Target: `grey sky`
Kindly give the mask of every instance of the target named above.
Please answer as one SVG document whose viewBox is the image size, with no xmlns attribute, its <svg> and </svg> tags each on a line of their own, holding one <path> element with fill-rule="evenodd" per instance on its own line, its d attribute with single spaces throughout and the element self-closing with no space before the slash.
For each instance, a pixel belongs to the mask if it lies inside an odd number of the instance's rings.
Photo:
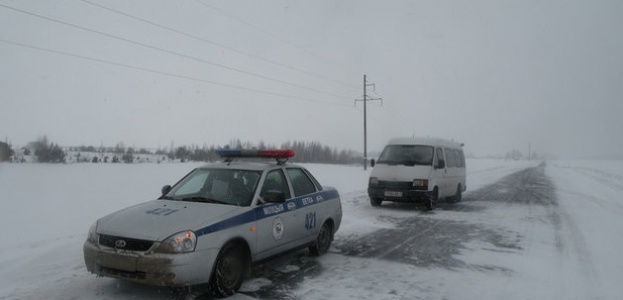
<svg viewBox="0 0 623 300">
<path fill-rule="evenodd" d="M 121 141 L 127 146 L 153 148 L 174 145 L 223 145 L 236 138 L 246 141 L 278 144 L 290 140 L 318 141 L 333 148 L 363 150 L 363 113 L 361 99 L 364 72 L 377 89 L 369 95 L 385 99 L 368 103 L 368 150 L 378 150 L 393 136 L 436 136 L 464 142 L 466 151 L 477 155 L 502 154 L 515 148 L 527 153 L 528 145 L 538 153 L 574 157 L 623 156 L 623 57 L 623 2 L 617 1 L 244 1 L 159 1 L 83 0 L 17 1 L 0 0 L 0 138 L 19 146 L 45 135 L 53 142 L 63 145 L 112 146 Z"/>
</svg>

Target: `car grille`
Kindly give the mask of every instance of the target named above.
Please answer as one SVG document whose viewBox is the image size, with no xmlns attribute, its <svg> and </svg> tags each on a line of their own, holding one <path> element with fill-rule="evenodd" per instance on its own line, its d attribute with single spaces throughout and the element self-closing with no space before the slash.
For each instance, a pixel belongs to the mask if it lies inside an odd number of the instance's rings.
<svg viewBox="0 0 623 300">
<path fill-rule="evenodd" d="M 424 187 L 415 187 L 413 186 L 413 182 L 405 182 L 383 181 L 379 181 L 377 187 L 378 188 L 390 190 L 425 190 L 428 188 Z"/>
<path fill-rule="evenodd" d="M 400 190 L 407 189 L 411 189 L 413 186 L 412 182 L 400 182 L 384 181 L 380 181 L 379 180 L 378 185 L 384 188 L 391 189 L 402 189 Z"/>
<path fill-rule="evenodd" d="M 101 234 L 99 236 L 99 244 L 103 246 L 119 249 L 134 251 L 146 251 L 152 247 L 153 242 L 151 241 L 121 237 Z M 123 240 L 125 245 L 122 246 L 116 245 L 117 241 L 121 241 L 119 240 Z"/>
<path fill-rule="evenodd" d="M 144 272 L 133 272 L 125 271 L 111 268 L 101 267 L 100 265 L 100 271 L 103 275 L 107 275 L 110 277 L 123 278 L 134 279 L 145 280 L 146 278 L 146 273 Z"/>
</svg>

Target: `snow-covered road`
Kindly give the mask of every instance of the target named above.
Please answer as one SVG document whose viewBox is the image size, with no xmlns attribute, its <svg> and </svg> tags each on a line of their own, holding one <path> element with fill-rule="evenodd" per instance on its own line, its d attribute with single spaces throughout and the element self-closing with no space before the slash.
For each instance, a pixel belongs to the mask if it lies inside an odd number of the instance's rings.
<svg viewBox="0 0 623 300">
<path fill-rule="evenodd" d="M 549 161 L 542 165 L 538 162 L 487 160 L 468 160 L 468 191 L 460 204 L 442 204 L 433 213 L 424 213 L 409 204 L 384 203 L 381 207 L 370 207 L 365 191 L 368 173 L 359 167 L 316 165 L 307 165 L 323 184 L 337 187 L 343 198 L 344 219 L 330 253 L 319 258 L 311 258 L 302 250 L 259 265 L 234 299 L 579 299 L 619 299 L 623 292 L 623 287 L 619 282 L 623 275 L 623 238 L 620 234 L 623 222 L 623 161 Z M 173 299 L 181 297 L 170 289 L 142 286 L 87 274 L 82 258 L 82 245 L 91 222 L 104 214 L 155 197 L 162 185 L 174 182 L 192 168 L 193 164 L 98 165 L 94 164 L 60 165 L 0 164 L 0 188 L 3 208 L 0 212 L 0 233 L 4 243 L 0 245 L 0 299 Z M 193 299 L 192 294 L 180 298 Z"/>
<path fill-rule="evenodd" d="M 379 208 L 369 207 L 365 192 L 347 199 L 361 214 L 389 225 L 370 232 L 356 231 L 347 234 L 343 231 L 335 241 L 334 250 L 319 266 L 326 272 L 293 287 L 296 297 L 284 298 L 323 299 L 327 298 L 350 299 L 618 299 L 621 291 L 617 284 L 623 273 L 623 261 L 614 252 L 623 250 L 623 241 L 616 233 L 621 223 L 619 219 L 623 199 L 615 194 L 623 180 L 615 174 L 604 170 L 564 167 L 554 161 L 520 170 L 467 194 L 463 202 L 456 204 L 442 204 L 434 213 L 422 213 L 411 205 L 388 203 Z M 614 189 L 613 200 L 606 193 L 578 194 L 578 183 L 598 182 L 602 191 Z M 272 291 L 267 295 L 259 294 L 267 299 L 289 294 L 287 290 Z"/>
</svg>

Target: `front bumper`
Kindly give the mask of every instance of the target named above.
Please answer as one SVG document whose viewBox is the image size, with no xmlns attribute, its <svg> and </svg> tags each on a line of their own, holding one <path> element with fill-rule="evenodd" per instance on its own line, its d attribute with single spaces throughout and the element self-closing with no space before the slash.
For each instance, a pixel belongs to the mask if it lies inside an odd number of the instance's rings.
<svg viewBox="0 0 623 300">
<path fill-rule="evenodd" d="M 368 197 L 375 199 L 381 199 L 385 201 L 389 201 L 409 203 L 425 203 L 429 200 L 432 195 L 430 191 L 424 190 L 419 190 L 400 188 L 390 188 L 382 186 L 368 186 Z"/>
<path fill-rule="evenodd" d="M 149 285 L 162 286 L 185 286 L 209 282 L 213 264 L 219 249 L 211 249 L 181 254 L 165 254 L 159 253 L 118 250 L 102 246 L 86 241 L 83 247 L 84 259 L 88 271 L 99 276 L 115 278 Z"/>
</svg>

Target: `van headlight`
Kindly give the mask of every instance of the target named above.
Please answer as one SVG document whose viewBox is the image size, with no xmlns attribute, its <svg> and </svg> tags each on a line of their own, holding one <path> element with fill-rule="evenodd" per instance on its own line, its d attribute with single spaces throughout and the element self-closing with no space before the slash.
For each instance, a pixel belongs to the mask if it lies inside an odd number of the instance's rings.
<svg viewBox="0 0 623 300">
<path fill-rule="evenodd" d="M 196 235 L 193 231 L 184 231 L 176 234 L 164 240 L 161 244 L 155 251 L 162 253 L 182 253 L 193 252 L 195 249 L 197 240 Z"/>
<path fill-rule="evenodd" d="M 413 182 L 413 187 L 419 187 L 428 188 L 428 180 L 424 179 L 414 179 Z"/>
<path fill-rule="evenodd" d="M 378 183 L 378 178 L 376 177 L 370 177 L 369 180 L 369 185 L 377 185 Z"/>
</svg>

